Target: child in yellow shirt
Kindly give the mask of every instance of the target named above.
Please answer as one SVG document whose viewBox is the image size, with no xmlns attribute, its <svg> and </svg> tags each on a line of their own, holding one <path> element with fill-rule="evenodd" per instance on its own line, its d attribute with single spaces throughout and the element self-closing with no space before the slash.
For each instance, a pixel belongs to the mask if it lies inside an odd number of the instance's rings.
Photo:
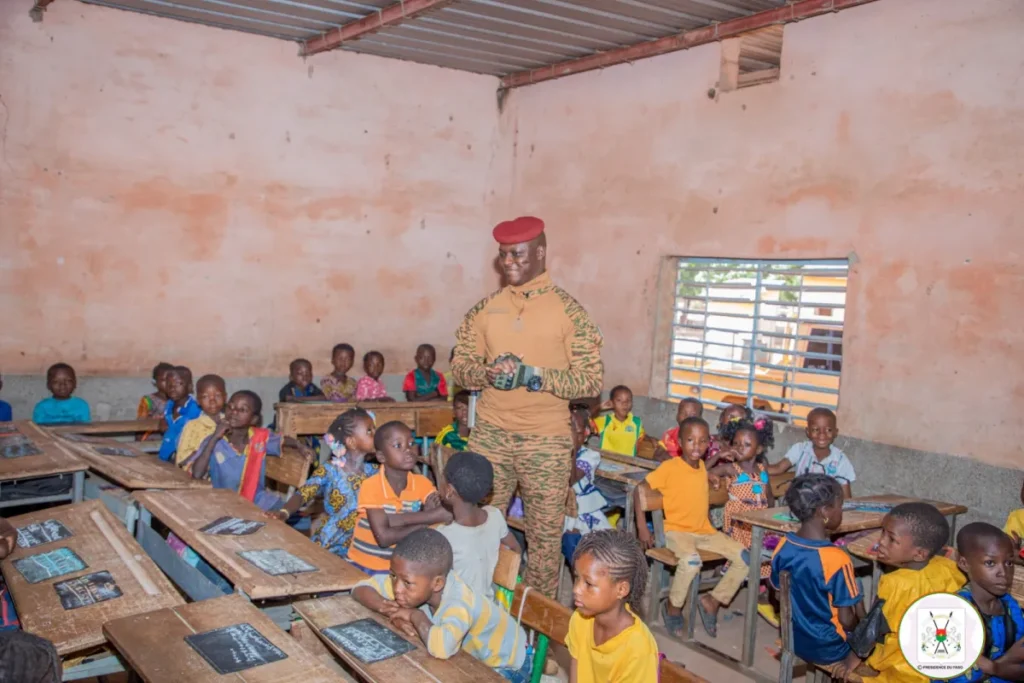
<svg viewBox="0 0 1024 683">
<path fill-rule="evenodd" d="M 1005 524 L 1003 531 L 1011 537 L 1019 550 L 1021 544 L 1021 540 L 1024 539 L 1024 507 L 1010 513 Z M 1024 505 L 1024 485 L 1021 486 L 1020 499 Z"/>
<path fill-rule="evenodd" d="M 223 413 L 227 400 L 226 384 L 224 379 L 217 375 L 209 374 L 200 378 L 195 386 L 197 401 L 203 412 L 199 417 L 185 424 L 178 441 L 175 457 L 175 463 L 180 467 L 195 454 L 205 439 L 213 434 L 219 421 L 223 419 Z"/>
<path fill-rule="evenodd" d="M 877 555 L 878 562 L 897 568 L 882 577 L 879 582 L 876 601 L 883 601 L 882 613 L 888 626 L 888 632 L 866 660 L 867 666 L 879 673 L 870 679 L 873 683 L 928 683 L 928 678 L 914 670 L 904 657 L 899 642 L 899 625 L 912 604 L 925 595 L 938 592 L 955 593 L 965 585 L 966 579 L 954 562 L 940 554 L 949 537 L 950 530 L 945 517 L 932 505 L 921 501 L 896 506 L 884 517 Z"/>
<path fill-rule="evenodd" d="M 598 530 L 582 537 L 574 554 L 575 579 L 573 594 L 576 610 L 570 618 L 566 644 L 572 658 L 569 677 L 570 683 L 650 683 L 658 680 L 659 653 L 655 639 L 640 617 L 642 601 L 648 577 L 648 567 L 644 552 L 637 540 L 625 532 L 613 530 Z"/>
<path fill-rule="evenodd" d="M 613 388 L 609 395 L 609 400 L 601 404 L 600 410 L 612 412 L 595 418 L 593 431 L 600 437 L 600 449 L 624 455 L 635 456 L 639 442 L 645 437 L 645 432 L 640 418 L 632 415 L 633 397 L 631 390 L 622 384 Z"/>
</svg>

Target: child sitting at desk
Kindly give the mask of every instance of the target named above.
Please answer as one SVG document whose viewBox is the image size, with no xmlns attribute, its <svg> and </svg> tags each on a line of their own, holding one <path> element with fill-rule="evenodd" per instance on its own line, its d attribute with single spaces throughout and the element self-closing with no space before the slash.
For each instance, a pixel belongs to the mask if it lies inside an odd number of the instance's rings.
<svg viewBox="0 0 1024 683">
<path fill-rule="evenodd" d="M 577 513 L 574 517 L 566 516 L 562 539 L 562 553 L 568 563 L 572 565 L 575 550 L 583 535 L 597 530 L 613 528 L 603 510 L 609 504 L 602 492 L 595 484 L 596 473 L 601 461 L 600 453 L 589 448 L 586 444 L 591 434 L 589 410 L 586 406 L 576 406 L 571 409 L 570 416 L 571 431 L 575 455 L 575 466 L 570 478 L 571 494 L 575 496 Z"/>
<path fill-rule="evenodd" d="M 47 387 L 53 396 L 44 399 L 37 403 L 33 411 L 32 421 L 40 425 L 46 425 L 90 422 L 91 418 L 89 404 L 81 398 L 72 395 L 78 385 L 74 369 L 66 363 L 58 363 L 51 366 L 47 372 Z"/>
<path fill-rule="evenodd" d="M 663 461 L 673 457 L 680 457 L 681 451 L 678 438 L 679 424 L 689 417 L 703 417 L 703 405 L 698 399 L 691 397 L 682 398 L 677 407 L 676 426 L 664 432 L 656 447 L 653 458 L 659 461 Z"/>
<path fill-rule="evenodd" d="M 11 405 L 7 401 L 0 400 L 0 422 L 10 422 L 13 418 L 13 414 Z M 0 391 L 3 387 L 2 376 L 0 376 Z"/>
<path fill-rule="evenodd" d="M 325 400 L 323 392 L 316 385 L 313 381 L 313 369 L 310 360 L 299 358 L 292 361 L 289 366 L 289 382 L 280 389 L 279 394 L 279 402 L 297 402 L 320 401 Z"/>
<path fill-rule="evenodd" d="M 600 405 L 600 411 L 613 411 L 609 414 L 598 416 L 594 421 L 594 429 L 600 440 L 599 449 L 635 457 L 638 445 L 645 435 L 641 419 L 632 414 L 633 398 L 631 390 L 622 384 L 613 388 L 609 394 L 609 400 Z"/>
<path fill-rule="evenodd" d="M 418 529 L 399 540 L 389 561 L 390 574 L 384 573 L 356 584 L 352 591 L 352 598 L 365 607 L 389 618 L 392 625 L 407 636 L 421 641 L 431 656 L 447 660 L 462 650 L 493 669 L 506 680 L 523 683 L 530 680 L 532 662 L 525 632 L 508 612 L 476 592 L 453 571 L 453 552 L 448 540 L 434 529 Z"/>
<path fill-rule="evenodd" d="M 812 472 L 824 473 L 839 480 L 844 490 L 844 495 L 848 498 L 852 497 L 851 485 L 856 479 L 853 465 L 844 453 L 833 445 L 838 433 L 836 416 L 830 409 L 818 407 L 811 410 L 807 418 L 806 434 L 809 440 L 792 445 L 782 460 L 768 467 L 769 475 L 782 474 L 795 467 L 797 477 Z"/>
<path fill-rule="evenodd" d="M 385 359 L 381 352 L 373 350 L 366 353 L 363 360 L 365 375 L 357 381 L 356 396 L 356 401 L 394 401 L 387 393 L 386 385 L 380 381 L 385 365 Z"/>
<path fill-rule="evenodd" d="M 644 551 L 633 537 L 623 531 L 601 530 L 583 537 L 573 559 L 575 578 L 573 593 L 576 608 L 569 621 L 566 646 L 571 656 L 569 680 L 573 683 L 652 683 L 658 680 L 659 656 L 657 642 L 639 615 L 648 578 L 648 566 Z"/>
<path fill-rule="evenodd" d="M 881 613 L 889 629 L 883 642 L 875 646 L 865 663 L 878 674 L 872 678 L 872 683 L 925 683 L 927 679 L 911 667 L 902 653 L 899 641 L 899 625 L 910 606 L 923 596 L 936 592 L 955 593 L 965 585 L 965 579 L 955 563 L 940 554 L 949 536 L 949 526 L 944 516 L 932 505 L 921 501 L 897 505 L 883 518 L 882 533 L 878 544 L 877 561 L 897 569 L 882 576 L 878 584 L 876 604 L 880 602 Z M 846 675 L 844 670 L 838 676 Z"/>
<path fill-rule="evenodd" d="M 452 513 L 453 521 L 436 529 L 450 542 L 453 553 L 453 570 L 477 594 L 490 600 L 494 600 L 493 577 L 501 545 L 520 553 L 519 543 L 510 533 L 504 517 L 498 509 L 491 506 L 481 507 L 480 503 L 491 491 L 493 484 L 493 467 L 485 457 L 476 453 L 463 452 L 453 455 L 444 468 L 445 487 L 440 493 L 442 505 Z"/>
<path fill-rule="evenodd" d="M 348 343 L 339 343 L 333 347 L 331 359 L 333 372 L 323 377 L 320 384 L 325 398 L 333 402 L 349 402 L 355 400 L 356 388 L 356 381 L 347 375 L 354 363 L 355 349 Z"/>
<path fill-rule="evenodd" d="M 282 444 L 294 445 L 312 457 L 304 445 L 258 426 L 261 421 L 262 401 L 254 392 L 243 390 L 234 393 L 228 403 L 224 419 L 218 423 L 214 433 L 204 441 L 192 459 L 184 463 L 191 471 L 193 478 L 202 479 L 209 475 L 213 488 L 235 490 L 241 496 L 265 510 L 277 509 L 282 503 L 280 497 L 265 489 L 266 456 L 280 456 Z"/>
<path fill-rule="evenodd" d="M 748 523 L 735 521 L 731 518 L 738 512 L 774 507 L 774 498 L 770 484 L 765 453 L 774 446 L 774 424 L 766 418 L 762 417 L 753 421 L 741 420 L 727 422 L 720 431 L 720 438 L 729 444 L 734 456 L 733 462 L 723 462 L 710 468 L 710 472 L 723 479 L 729 480 L 727 501 L 724 507 L 724 519 L 723 532 L 744 546 L 748 562 L 761 562 L 761 576 L 764 580 L 769 577 L 771 569 L 769 562 L 760 561 L 763 549 L 751 550 L 752 530 Z"/>
<path fill-rule="evenodd" d="M 717 615 L 721 607 L 731 601 L 745 580 L 748 567 L 743 558 L 744 546 L 713 528 L 708 517 L 710 486 L 720 486 L 718 477 L 706 471 L 703 459 L 710 442 L 710 426 L 701 418 L 688 418 L 681 424 L 679 433 L 682 456 L 662 462 L 634 491 L 634 506 L 639 539 L 646 549 L 655 546 L 640 501 L 641 489 L 659 491 L 663 494 L 666 545 L 679 560 L 671 585 L 668 603 L 663 607 L 662 614 L 668 634 L 679 637 L 683 627 L 681 610 L 693 579 L 700 572 L 702 564 L 698 551 L 702 549 L 720 554 L 730 562 L 729 569 L 711 593 L 695 597 L 703 626 L 711 637 L 717 637 Z"/>
<path fill-rule="evenodd" d="M 308 479 L 275 515 L 283 521 L 319 496 L 323 501 L 325 513 L 314 526 L 310 539 L 339 557 L 347 558 L 354 530 L 359 517 L 358 506 L 358 491 L 366 479 L 378 472 L 378 463 L 366 461 L 374 452 L 374 423 L 370 413 L 360 408 L 347 410 L 333 421 L 323 439 L 331 451 L 330 461 L 319 465 Z"/>
<path fill-rule="evenodd" d="M 189 368 L 182 366 L 176 366 L 166 372 L 165 381 L 165 390 L 169 399 L 165 408 L 164 419 L 164 432 L 162 441 L 159 451 L 159 456 L 162 461 L 171 461 L 177 449 L 180 435 L 185 425 L 190 421 L 199 417 L 202 413 L 202 409 L 192 395 L 192 374 Z"/>
<path fill-rule="evenodd" d="M 409 428 L 403 422 L 393 421 L 380 426 L 374 436 L 374 446 L 382 466 L 377 474 L 365 480 L 358 490 L 358 518 L 347 560 L 369 574 L 384 574 L 388 572 L 393 545 L 417 529 L 451 521 L 453 516 L 441 504 L 440 497 L 430 480 L 414 472 L 418 464 L 415 441 Z"/>
<path fill-rule="evenodd" d="M 468 446 L 468 441 L 470 434 L 470 429 L 468 423 L 469 412 L 470 392 L 461 390 L 454 398 L 453 407 L 453 422 L 440 430 L 435 438 L 436 442 L 457 451 L 465 451 Z"/>
<path fill-rule="evenodd" d="M 168 399 L 164 386 L 167 372 L 174 367 L 171 363 L 160 362 L 152 370 L 152 381 L 156 391 L 141 398 L 137 408 L 137 420 L 163 418 Z M 150 438 L 160 438 L 156 433 L 149 433 L 142 435 L 137 435 L 136 439 L 140 441 L 150 440 Z"/>
<path fill-rule="evenodd" d="M 417 402 L 437 400 L 448 400 L 448 391 L 444 376 L 433 370 L 436 359 L 436 350 L 431 344 L 420 344 L 418 348 L 414 359 L 417 367 L 406 375 L 403 385 L 403 391 L 408 402 Z"/>
<path fill-rule="evenodd" d="M 835 479 L 819 473 L 797 477 L 786 492 L 785 499 L 791 513 L 800 523 L 800 529 L 786 535 L 777 546 L 771 562 L 771 584 L 779 589 L 781 572 L 789 572 L 794 653 L 807 662 L 826 665 L 844 661 L 850 671 L 860 662 L 847 643 L 848 635 L 864 615 L 863 602 L 854 573 L 853 562 L 846 552 L 832 544 L 830 536 L 842 523 L 844 498 L 841 486 Z"/>
<path fill-rule="evenodd" d="M 1019 550 L 1024 538 L 1024 508 L 1012 511 L 1008 516 L 1003 531 L 1011 537 Z M 1024 505 L 1024 484 L 1022 484 L 1020 495 L 1020 501 Z"/>
<path fill-rule="evenodd" d="M 197 418 L 186 423 L 182 430 L 179 438 L 175 455 L 175 462 L 179 467 L 196 452 L 205 439 L 214 433 L 218 423 L 223 417 L 223 412 L 227 399 L 226 385 L 224 379 L 218 375 L 209 374 L 200 378 L 196 384 L 197 401 L 203 413 Z"/>
<path fill-rule="evenodd" d="M 977 522 L 964 526 L 957 535 L 958 567 L 968 576 L 968 584 L 957 594 L 967 599 L 977 610 L 984 621 L 985 641 L 981 655 L 973 667 L 964 674 L 951 679 L 949 683 L 977 683 L 984 680 L 993 683 L 1006 683 L 1024 680 L 1024 616 L 1017 601 L 1009 592 L 1013 582 L 1016 546 L 1010 537 L 991 524 Z"/>
</svg>

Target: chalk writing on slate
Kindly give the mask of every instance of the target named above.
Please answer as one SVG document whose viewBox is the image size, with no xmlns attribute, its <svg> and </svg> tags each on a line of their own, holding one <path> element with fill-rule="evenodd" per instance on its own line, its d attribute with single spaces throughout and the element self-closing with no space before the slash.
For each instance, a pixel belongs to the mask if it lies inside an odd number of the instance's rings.
<svg viewBox="0 0 1024 683">
<path fill-rule="evenodd" d="M 102 455 L 128 457 L 136 457 L 137 453 L 131 449 L 103 446 L 95 446 L 93 450 Z"/>
<path fill-rule="evenodd" d="M 287 655 L 268 640 L 247 622 L 192 635 L 185 637 L 185 641 L 211 665 L 219 674 L 226 675 L 286 659 Z"/>
<path fill-rule="evenodd" d="M 400 635 L 371 618 L 365 618 L 359 620 L 327 628 L 322 631 L 329 639 L 365 663 L 373 663 L 399 656 L 414 649 L 414 645 Z"/>
<path fill-rule="evenodd" d="M 47 543 L 72 537 L 74 535 L 63 524 L 56 520 L 47 520 L 40 523 L 33 523 L 17 529 L 18 537 L 17 543 L 19 547 L 28 548 Z"/>
<path fill-rule="evenodd" d="M 225 516 L 220 518 L 201 528 L 200 531 L 208 534 L 221 535 L 234 535 L 236 536 L 252 534 L 262 528 L 266 524 L 257 521 Z"/>
<path fill-rule="evenodd" d="M 108 571 L 101 571 L 53 584 L 64 609 L 69 610 L 117 598 L 122 596 L 122 592 L 111 575 Z"/>
<path fill-rule="evenodd" d="M 10 423 L 0 423 L 0 435 L 14 433 L 18 432 L 16 426 Z"/>
<path fill-rule="evenodd" d="M 887 514 L 894 508 L 891 504 L 853 501 L 848 501 L 843 504 L 843 511 L 852 511 L 873 512 Z"/>
<path fill-rule="evenodd" d="M 79 571 L 87 567 L 83 560 L 69 548 L 64 547 L 15 560 L 13 564 L 29 583 L 35 584 L 50 579 Z"/>
<path fill-rule="evenodd" d="M 0 440 L 0 455 L 4 458 L 18 458 L 22 457 L 42 454 L 42 451 L 30 440 L 19 434 L 1 437 Z"/>
<path fill-rule="evenodd" d="M 316 567 L 282 549 L 268 549 L 264 550 L 244 551 L 237 552 L 241 557 L 248 561 L 267 574 L 274 576 L 289 574 L 303 573 L 317 571 Z"/>
</svg>

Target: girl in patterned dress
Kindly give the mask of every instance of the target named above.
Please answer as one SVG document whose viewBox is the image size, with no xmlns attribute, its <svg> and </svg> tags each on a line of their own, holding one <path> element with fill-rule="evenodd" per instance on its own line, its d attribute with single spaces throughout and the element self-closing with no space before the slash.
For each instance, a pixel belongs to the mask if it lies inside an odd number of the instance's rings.
<svg viewBox="0 0 1024 683">
<path fill-rule="evenodd" d="M 331 451 L 329 463 L 319 465 L 307 481 L 276 514 L 281 519 L 286 520 L 300 508 L 318 497 L 322 497 L 325 511 L 313 528 L 311 539 L 339 557 L 346 558 L 358 517 L 358 490 L 365 479 L 377 472 L 378 464 L 366 460 L 374 451 L 374 422 L 372 416 L 364 409 L 356 408 L 344 412 L 333 422 L 324 438 Z"/>
<path fill-rule="evenodd" d="M 346 343 L 339 343 L 332 349 L 332 360 L 333 372 L 321 379 L 321 388 L 326 398 L 333 402 L 350 402 L 355 400 L 357 381 L 347 375 L 354 363 L 355 352 L 353 347 Z"/>
<path fill-rule="evenodd" d="M 724 522 L 723 531 L 750 551 L 752 532 L 750 525 L 733 519 L 738 512 L 773 507 L 774 500 L 770 485 L 765 453 L 774 446 L 774 424 L 766 418 L 760 417 L 752 421 L 744 419 L 727 421 L 720 429 L 720 438 L 731 447 L 732 462 L 723 462 L 713 468 L 712 472 L 721 477 L 727 477 L 730 481 L 728 490 L 729 498 L 724 507 Z M 761 578 L 768 578 L 770 574 L 770 563 L 761 562 Z M 748 558 L 757 561 L 758 557 Z M 760 548 L 756 554 L 760 556 Z"/>
<path fill-rule="evenodd" d="M 165 410 L 168 399 L 164 384 L 167 372 L 175 367 L 168 362 L 160 362 L 152 370 L 152 380 L 156 391 L 141 398 L 137 408 L 137 419 L 155 418 L 159 419 L 164 417 Z M 154 431 L 135 436 L 137 441 L 161 440 L 162 435 Z"/>
</svg>

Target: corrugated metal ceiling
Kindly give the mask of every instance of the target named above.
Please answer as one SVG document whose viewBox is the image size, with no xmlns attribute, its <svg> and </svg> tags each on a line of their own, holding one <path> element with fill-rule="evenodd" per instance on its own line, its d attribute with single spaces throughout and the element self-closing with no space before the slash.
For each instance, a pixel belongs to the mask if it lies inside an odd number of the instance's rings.
<svg viewBox="0 0 1024 683">
<path fill-rule="evenodd" d="M 787 0 L 457 0 L 342 43 L 340 49 L 499 76 L 525 71 L 636 44 L 787 5 Z M 300 42 L 320 36 L 326 32 L 378 14 L 379 10 L 396 4 L 394 0 L 80 0 L 85 3 L 116 8 Z"/>
</svg>

